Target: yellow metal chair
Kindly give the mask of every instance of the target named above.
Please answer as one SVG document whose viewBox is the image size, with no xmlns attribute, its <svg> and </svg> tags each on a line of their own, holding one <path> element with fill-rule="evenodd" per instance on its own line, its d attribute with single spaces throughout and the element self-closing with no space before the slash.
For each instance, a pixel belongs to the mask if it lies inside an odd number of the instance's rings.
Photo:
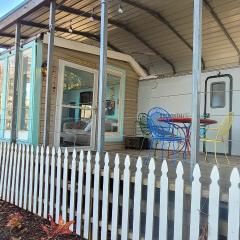
<svg viewBox="0 0 240 240">
<path fill-rule="evenodd" d="M 230 130 L 232 126 L 234 114 L 233 112 L 229 112 L 228 114 L 223 120 L 219 126 L 220 127 L 214 128 L 206 128 L 207 131 L 216 131 L 216 133 L 215 138 L 210 138 L 204 137 L 206 138 L 201 138 L 201 141 L 206 142 L 210 142 L 214 143 L 215 160 L 217 164 L 218 163 L 217 158 L 217 144 L 220 143 L 224 143 L 225 145 L 225 157 L 229 164 L 229 160 L 227 156 L 227 147 L 229 135 Z M 207 158 L 207 152 L 206 150 L 205 159 L 206 160 Z"/>
</svg>

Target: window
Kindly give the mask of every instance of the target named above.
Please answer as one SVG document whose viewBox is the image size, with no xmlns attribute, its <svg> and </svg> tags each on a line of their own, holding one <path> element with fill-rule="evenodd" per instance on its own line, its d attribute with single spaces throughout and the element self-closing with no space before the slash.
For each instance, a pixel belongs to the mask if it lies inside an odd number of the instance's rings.
<svg viewBox="0 0 240 240">
<path fill-rule="evenodd" d="M 225 106 L 225 89 L 226 85 L 225 82 L 215 82 L 211 84 L 211 88 L 210 99 L 211 107 L 214 108 L 224 108 Z"/>
<path fill-rule="evenodd" d="M 31 78 L 31 74 L 32 54 L 32 49 L 27 49 L 23 51 L 22 60 L 22 69 L 21 73 L 20 90 L 21 95 L 19 97 L 19 123 L 18 130 L 23 131 L 29 131 L 29 123 L 30 111 L 29 113 L 30 107 L 30 94 Z"/>
<path fill-rule="evenodd" d="M 10 58 L 9 56 L 8 67 L 8 73 L 7 88 L 6 93 L 7 91 L 6 100 L 6 107 L 5 124 L 5 129 L 7 130 L 11 130 L 11 121 L 12 117 L 13 99 L 13 94 L 14 76 L 14 64 L 15 58 L 16 57 L 12 56 Z"/>
<path fill-rule="evenodd" d="M 120 112 L 121 105 L 120 104 L 120 94 L 120 87 L 121 77 L 113 75 L 114 74 L 107 74 L 107 78 L 106 97 L 106 107 L 105 114 L 106 118 L 105 127 L 105 131 L 108 133 L 119 133 L 120 128 L 119 124 L 120 124 L 121 113 Z"/>
</svg>

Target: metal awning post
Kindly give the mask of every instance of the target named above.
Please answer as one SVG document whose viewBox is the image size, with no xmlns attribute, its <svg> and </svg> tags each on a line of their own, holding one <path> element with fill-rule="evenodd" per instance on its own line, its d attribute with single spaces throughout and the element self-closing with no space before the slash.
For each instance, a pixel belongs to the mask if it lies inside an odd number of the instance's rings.
<svg viewBox="0 0 240 240">
<path fill-rule="evenodd" d="M 194 13 L 193 17 L 194 21 L 193 28 L 193 54 L 192 77 L 192 115 L 191 138 L 191 158 L 190 162 L 191 166 L 190 176 L 192 181 L 192 175 L 195 164 L 198 162 L 199 156 L 199 143 L 200 121 L 200 102 L 201 80 L 201 62 L 202 28 L 202 0 L 194 0 Z"/>
<path fill-rule="evenodd" d="M 44 124 L 43 143 L 44 146 L 47 146 L 49 141 L 49 130 L 50 116 L 51 96 L 52 76 L 53 53 L 54 43 L 55 22 L 56 2 L 56 0 L 52 0 L 50 4 L 49 26 L 48 46 L 47 61 L 47 67 L 46 86 L 45 105 Z"/>
<path fill-rule="evenodd" d="M 107 49 L 108 19 L 108 1 L 106 0 L 101 0 L 101 20 L 100 41 L 100 58 L 99 75 L 98 90 L 99 88 L 98 101 L 98 126 L 97 149 L 100 154 L 103 154 L 104 150 L 105 134 L 105 102 L 106 82 L 107 74 L 106 70 L 107 64 Z"/>
<path fill-rule="evenodd" d="M 18 93 L 18 81 L 20 70 L 20 66 L 19 62 L 20 56 L 20 48 L 21 30 L 21 25 L 18 21 L 16 24 L 15 37 L 15 56 L 14 71 L 14 75 L 13 94 L 12 110 L 11 129 L 11 138 L 12 142 L 16 142 L 17 134 L 17 117 Z"/>
</svg>

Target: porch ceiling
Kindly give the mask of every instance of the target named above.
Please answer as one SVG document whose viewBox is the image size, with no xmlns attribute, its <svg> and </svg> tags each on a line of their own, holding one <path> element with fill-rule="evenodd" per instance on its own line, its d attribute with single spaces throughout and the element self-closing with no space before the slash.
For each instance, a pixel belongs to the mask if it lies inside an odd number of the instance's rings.
<svg viewBox="0 0 240 240">
<path fill-rule="evenodd" d="M 149 73 L 166 74 L 186 72 L 191 71 L 192 57 L 192 30 L 193 0 L 150 0 L 120 0 L 123 11 L 122 15 L 118 10 L 119 6 L 119 0 L 111 0 L 109 12 L 109 48 L 132 55 Z M 240 52 L 240 2 L 237 0 L 203 0 L 203 49 L 202 66 L 206 69 L 210 69 L 238 65 Z M 97 46 L 99 45 L 100 17 L 100 0 L 85 0 L 81 1 L 77 0 L 57 0 L 58 6 L 56 17 L 56 36 L 71 40 L 78 41 Z M 16 15 L 17 11 L 10 14 L 7 18 L 0 21 L 0 46 L 14 45 L 15 19 L 21 19 L 22 23 L 22 34 L 23 38 L 32 37 L 42 32 L 48 32 L 49 1 L 31 0 L 25 4 L 36 2 L 23 16 Z M 70 25 L 70 20 L 72 21 L 73 33 L 68 32 Z M 92 15 L 94 21 L 90 20 Z M 9 18 L 14 20 L 8 22 Z"/>
</svg>

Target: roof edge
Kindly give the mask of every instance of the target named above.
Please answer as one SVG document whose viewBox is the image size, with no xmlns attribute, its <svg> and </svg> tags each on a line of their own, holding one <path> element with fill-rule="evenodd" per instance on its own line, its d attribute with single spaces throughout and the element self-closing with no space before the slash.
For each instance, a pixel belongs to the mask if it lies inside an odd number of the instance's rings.
<svg viewBox="0 0 240 240">
<path fill-rule="evenodd" d="M 55 46 L 73 50 L 77 50 L 77 51 L 91 54 L 96 55 L 100 55 L 100 48 L 95 46 L 90 45 L 75 41 L 63 39 L 64 38 L 55 37 L 54 40 L 54 44 Z M 128 62 L 138 75 L 138 76 L 143 78 L 148 76 L 144 70 L 136 61 L 133 57 L 127 54 L 121 53 L 116 51 L 108 50 L 107 53 L 108 58 L 114 59 L 126 62 Z M 43 40 L 44 44 L 48 44 L 48 38 L 47 34 L 45 34 Z"/>
</svg>

